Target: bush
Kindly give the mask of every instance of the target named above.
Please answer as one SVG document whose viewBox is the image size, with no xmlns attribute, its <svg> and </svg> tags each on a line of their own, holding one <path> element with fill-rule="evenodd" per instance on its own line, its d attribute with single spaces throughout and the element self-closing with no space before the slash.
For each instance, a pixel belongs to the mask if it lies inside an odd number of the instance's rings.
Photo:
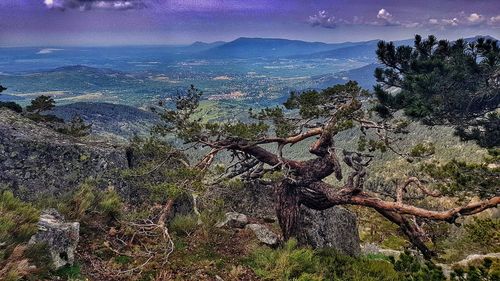
<svg viewBox="0 0 500 281">
<path fill-rule="evenodd" d="M 427 262 L 423 263 L 412 255 L 407 252 L 401 254 L 398 260 L 394 262 L 394 267 L 400 275 L 400 280 L 407 281 L 442 281 L 446 280 L 441 268 L 438 267 L 431 262 L 425 261 Z"/>
<path fill-rule="evenodd" d="M 461 268 L 455 268 L 453 272 L 452 271 L 450 275 L 452 281 L 496 281 L 500 280 L 500 268 L 497 261 L 496 267 L 493 260 L 486 258 L 481 265 L 477 266 L 469 266 L 465 269 Z"/>
<path fill-rule="evenodd" d="M 1 102 L 0 100 L 0 108 L 6 108 L 18 113 L 22 113 L 23 110 L 21 106 L 18 104 L 14 102 Z"/>
<path fill-rule="evenodd" d="M 316 273 L 320 270 L 318 262 L 314 256 L 314 251 L 309 248 L 298 248 L 296 240 L 289 240 L 282 248 L 275 250 L 268 248 L 260 248 L 255 251 L 250 258 L 250 265 L 254 270 L 257 275 L 265 280 L 280 280 L 284 281 L 289 280 L 322 280 L 321 275 Z"/>
<path fill-rule="evenodd" d="M 0 241 L 9 244 L 26 242 L 37 230 L 37 224 L 39 217 L 39 211 L 30 204 L 22 202 L 22 201 L 14 197 L 13 193 L 9 191 L 3 191 L 0 195 Z"/>
<path fill-rule="evenodd" d="M 82 219 L 85 214 L 94 203 L 96 196 L 95 183 L 91 181 L 86 181 L 81 184 L 79 188 L 73 196 L 67 207 L 67 211 L 65 212 L 68 218 L 78 220 Z"/>
<path fill-rule="evenodd" d="M 100 200 L 99 204 L 99 208 L 106 216 L 115 217 L 119 216 L 120 213 L 123 205 L 120 195 L 113 189 L 112 188 L 108 188 L 107 190 L 102 193 L 102 197 Z"/>
<path fill-rule="evenodd" d="M 429 156 L 435 154 L 435 147 L 433 143 L 426 142 L 424 143 L 420 143 L 416 145 L 411 149 L 410 154 L 413 157 L 424 157 Z"/>
<path fill-rule="evenodd" d="M 341 254 L 332 249 L 313 250 L 309 248 L 298 248 L 296 241 L 290 240 L 280 249 L 260 248 L 254 251 L 248 260 L 248 265 L 254 270 L 256 274 L 264 280 L 319 280 L 324 281 L 328 280 L 343 281 L 437 281 L 446 281 L 440 268 L 431 263 L 423 263 L 408 253 L 403 253 L 398 261 L 385 257 L 352 257 Z"/>
<path fill-rule="evenodd" d="M 189 236 L 195 231 L 198 226 L 198 220 L 196 216 L 194 215 L 178 215 L 174 217 L 170 223 L 170 229 L 175 233 L 178 235 L 182 235 Z"/>
</svg>

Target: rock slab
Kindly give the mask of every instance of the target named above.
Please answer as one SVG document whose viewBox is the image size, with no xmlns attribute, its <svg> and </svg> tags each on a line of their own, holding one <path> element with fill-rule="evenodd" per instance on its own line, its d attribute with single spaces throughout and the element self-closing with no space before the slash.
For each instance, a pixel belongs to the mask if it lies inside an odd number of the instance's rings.
<svg viewBox="0 0 500 281">
<path fill-rule="evenodd" d="M 221 227 L 238 228 L 244 228 L 248 223 L 248 219 L 246 215 L 240 213 L 234 212 L 227 212 L 225 215 L 225 219 L 217 224 L 216 223 L 216 227 L 221 228 Z"/>
<path fill-rule="evenodd" d="M 266 227 L 262 225 L 258 224 L 249 224 L 245 227 L 253 231 L 259 241 L 267 245 L 271 246 L 275 246 L 279 244 L 279 237 L 273 232 Z"/>
<path fill-rule="evenodd" d="M 38 232 L 32 236 L 29 242 L 30 245 L 40 243 L 46 244 L 52 258 L 54 268 L 57 269 L 66 265 L 72 265 L 74 261 L 75 252 L 79 239 L 79 222 L 65 222 L 63 216 L 53 209 L 52 209 L 42 211 L 38 225 Z"/>
<path fill-rule="evenodd" d="M 354 213 L 344 208 L 338 206 L 326 210 L 320 211 L 309 209 L 305 207 L 301 207 L 301 214 L 300 223 L 302 230 L 298 238 L 299 243 L 309 245 L 315 248 L 334 248 L 342 253 L 353 256 L 357 256 L 361 253 L 360 242 L 357 224 L 357 218 Z"/>
</svg>

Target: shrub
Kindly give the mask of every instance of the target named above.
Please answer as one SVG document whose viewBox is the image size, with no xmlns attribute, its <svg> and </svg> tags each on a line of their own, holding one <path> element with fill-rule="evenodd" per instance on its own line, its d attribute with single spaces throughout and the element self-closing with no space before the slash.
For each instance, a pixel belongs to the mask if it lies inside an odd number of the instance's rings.
<svg viewBox="0 0 500 281">
<path fill-rule="evenodd" d="M 18 104 L 14 102 L 1 102 L 0 100 L 0 108 L 6 108 L 18 113 L 21 113 L 23 111 L 22 107 Z"/>
<path fill-rule="evenodd" d="M 441 268 L 438 267 L 431 262 L 427 262 L 423 263 L 415 257 L 407 252 L 401 254 L 398 260 L 394 262 L 394 267 L 399 273 L 402 281 L 442 281 L 446 280 Z"/>
<path fill-rule="evenodd" d="M 314 251 L 309 248 L 297 248 L 297 240 L 289 240 L 282 248 L 275 250 L 268 248 L 259 248 L 253 253 L 250 259 L 250 265 L 254 270 L 257 275 L 265 280 L 321 280 L 320 275 L 315 272 L 319 271 L 318 264 L 314 257 Z"/>
<path fill-rule="evenodd" d="M 194 215 L 178 215 L 174 217 L 170 223 L 170 229 L 175 233 L 178 235 L 182 235 L 189 236 L 195 231 L 198 226 L 198 220 L 196 216 Z"/>
<path fill-rule="evenodd" d="M 422 263 L 416 258 L 407 253 L 403 253 L 398 261 L 384 257 L 352 257 L 341 254 L 332 249 L 313 250 L 309 248 L 298 248 L 296 241 L 290 240 L 281 249 L 259 248 L 252 253 L 248 260 L 248 265 L 254 270 L 256 274 L 264 280 L 319 280 L 324 281 L 328 280 L 341 281 L 435 281 L 442 281 L 446 280 L 440 268 L 431 263 Z"/>
<path fill-rule="evenodd" d="M 59 269 L 54 274 L 67 280 L 82 280 L 80 264 L 75 264 L 71 266 L 67 265 Z"/>
<path fill-rule="evenodd" d="M 422 157 L 429 156 L 435 153 L 435 147 L 433 143 L 426 142 L 424 143 L 420 143 L 416 145 L 411 149 L 410 154 L 413 157 Z"/>
<path fill-rule="evenodd" d="M 14 197 L 13 193 L 9 191 L 3 191 L 0 195 L 0 241 L 9 244 L 26 242 L 37 230 L 37 224 L 39 217 L 39 211 L 30 204 L 29 203 L 25 203 Z"/>
<path fill-rule="evenodd" d="M 71 120 L 71 121 L 64 126 L 65 127 L 58 128 L 55 130 L 61 133 L 69 135 L 75 137 L 82 137 L 86 136 L 90 134 L 92 125 L 91 124 L 87 125 L 84 121 L 79 115 L 75 115 Z"/>
<path fill-rule="evenodd" d="M 79 188 L 75 193 L 72 198 L 67 207 L 68 208 L 67 213 L 68 218 L 80 220 L 93 204 L 96 197 L 95 183 L 91 181 L 86 181 L 81 184 Z"/>
<path fill-rule="evenodd" d="M 498 260 L 496 267 L 491 259 L 486 258 L 481 265 L 477 266 L 469 266 L 465 269 L 461 268 L 456 268 L 451 272 L 450 276 L 452 281 L 496 281 L 500 280 L 500 269 L 498 265 Z"/>
<path fill-rule="evenodd" d="M 115 217 L 119 216 L 120 213 L 123 205 L 120 195 L 113 189 L 112 188 L 108 188 L 107 190 L 103 192 L 102 197 L 100 200 L 99 204 L 99 208 L 106 216 Z"/>
<path fill-rule="evenodd" d="M 55 107 L 55 102 L 53 98 L 49 96 L 41 95 L 32 100 L 30 105 L 26 108 L 28 112 L 33 112 L 36 114 L 42 113 L 41 112 L 50 110 Z"/>
</svg>

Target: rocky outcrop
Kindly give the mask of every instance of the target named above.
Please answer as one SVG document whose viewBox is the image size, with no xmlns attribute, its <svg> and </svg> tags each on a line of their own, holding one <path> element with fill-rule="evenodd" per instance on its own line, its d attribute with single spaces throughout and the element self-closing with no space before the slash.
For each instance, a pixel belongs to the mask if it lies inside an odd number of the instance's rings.
<svg viewBox="0 0 500 281">
<path fill-rule="evenodd" d="M 74 261 L 75 253 L 79 238 L 79 222 L 66 223 L 62 215 L 60 215 L 56 210 L 50 209 L 42 212 L 38 224 L 38 232 L 30 238 L 29 245 L 41 243 L 48 247 L 54 268 L 57 269 L 66 265 L 72 265 Z"/>
<path fill-rule="evenodd" d="M 277 235 L 266 227 L 266 226 L 259 224 L 248 224 L 245 228 L 252 230 L 256 236 L 259 241 L 269 246 L 274 246 L 278 245 L 280 241 L 278 235 Z"/>
<path fill-rule="evenodd" d="M 339 207 L 335 207 L 322 211 L 318 211 L 302 207 L 300 222 L 302 229 L 301 233 L 298 238 L 299 243 L 310 245 L 315 248 L 322 248 L 329 247 L 334 248 L 345 254 L 352 255 L 359 255 L 361 251 L 359 235 L 357 225 L 357 218 L 355 214 L 345 208 Z"/>
<path fill-rule="evenodd" d="M 75 189 L 84 179 L 93 178 L 102 180 L 107 184 L 113 184 L 121 194 L 128 195 L 124 185 L 116 181 L 116 173 L 118 169 L 126 168 L 128 164 L 125 149 L 104 143 L 79 140 L 56 132 L 42 124 L 36 123 L 12 111 L 0 108 L 0 185 L 7 185 L 13 190 L 15 194 L 25 200 L 33 200 L 45 195 L 55 196 L 64 194 Z"/>
</svg>

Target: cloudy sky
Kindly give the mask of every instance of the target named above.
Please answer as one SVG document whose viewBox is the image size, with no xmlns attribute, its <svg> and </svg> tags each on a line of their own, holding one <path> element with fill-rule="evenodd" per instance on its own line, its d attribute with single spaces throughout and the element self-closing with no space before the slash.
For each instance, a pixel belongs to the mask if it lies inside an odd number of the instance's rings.
<svg viewBox="0 0 500 281">
<path fill-rule="evenodd" d="M 374 39 L 392 40 L 409 38 L 418 33 L 423 35 L 432 34 L 452 39 L 477 35 L 491 35 L 500 39 L 500 0 L 421 0 L 417 1 L 403 0 L 0 0 L 0 46 L 124 45 L 151 44 L 183 44 L 199 41 L 233 40 L 238 37 L 273 37 L 330 42 L 356 41 Z"/>
</svg>

